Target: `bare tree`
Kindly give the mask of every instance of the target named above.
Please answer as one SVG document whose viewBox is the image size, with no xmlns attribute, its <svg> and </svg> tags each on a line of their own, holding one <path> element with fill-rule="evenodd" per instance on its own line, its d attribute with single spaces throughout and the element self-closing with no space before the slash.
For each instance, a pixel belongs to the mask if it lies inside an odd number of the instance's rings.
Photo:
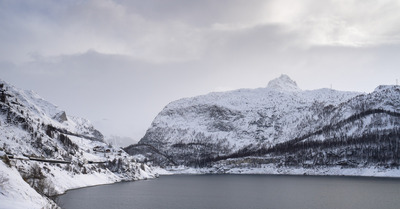
<svg viewBox="0 0 400 209">
<path fill-rule="evenodd" d="M 0 188 L 5 189 L 3 188 L 5 184 L 5 183 L 9 181 L 9 180 L 4 174 L 0 174 Z"/>
</svg>

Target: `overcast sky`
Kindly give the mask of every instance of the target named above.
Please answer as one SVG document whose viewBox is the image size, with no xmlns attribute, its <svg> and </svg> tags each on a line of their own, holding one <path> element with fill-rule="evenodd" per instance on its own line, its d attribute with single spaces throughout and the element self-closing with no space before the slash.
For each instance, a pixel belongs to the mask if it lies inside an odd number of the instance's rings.
<svg viewBox="0 0 400 209">
<path fill-rule="evenodd" d="M 269 80 L 286 73 L 303 89 L 313 89 L 331 87 L 340 90 L 371 92 L 379 84 L 395 84 L 400 75 L 400 1 L 382 0 L 295 0 L 107 0 L 0 0 L 0 77 L 17 87 L 33 90 L 47 100 L 66 110 L 67 114 L 84 117 L 90 120 L 105 134 L 131 138 L 132 142 L 140 139 L 160 110 L 171 101 L 184 97 L 190 97 L 210 92 L 236 89 L 265 87 Z"/>
</svg>

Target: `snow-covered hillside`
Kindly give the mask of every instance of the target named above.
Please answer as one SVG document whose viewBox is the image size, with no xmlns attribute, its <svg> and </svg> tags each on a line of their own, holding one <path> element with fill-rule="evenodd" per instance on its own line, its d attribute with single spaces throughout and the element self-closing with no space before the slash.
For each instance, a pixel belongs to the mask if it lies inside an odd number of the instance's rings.
<svg viewBox="0 0 400 209">
<path fill-rule="evenodd" d="M 298 151 L 310 151 L 310 146 L 322 146 L 322 143 L 330 143 L 339 139 L 356 141 L 363 137 L 371 138 L 372 134 L 389 137 L 392 133 L 396 133 L 400 123 L 400 86 L 380 86 L 373 92 L 369 94 L 322 89 L 306 91 L 301 90 L 287 75 L 283 75 L 271 81 L 266 88 L 252 89 L 242 89 L 228 92 L 212 93 L 206 95 L 182 99 L 168 104 L 157 116 L 138 145 L 133 145 L 124 149 L 129 153 L 134 154 L 141 153 L 160 164 L 167 165 L 210 166 L 211 163 L 230 158 L 238 158 L 246 156 L 262 156 L 266 158 L 275 157 L 276 162 L 282 163 L 289 162 L 285 157 L 284 152 L 294 148 Z M 334 153 L 337 158 L 328 162 L 335 165 L 347 158 L 340 153 Z M 296 162 L 292 165 L 308 166 L 309 162 Z M 365 159 L 358 164 L 369 165 L 370 159 Z M 390 157 L 385 155 L 385 163 L 391 163 Z M 348 147 L 335 147 L 336 151 L 350 148 Z M 292 154 L 297 158 L 301 158 L 301 154 Z M 377 147 L 378 141 L 374 144 L 369 147 Z M 317 155 L 310 154 L 310 158 L 314 157 Z"/>
<path fill-rule="evenodd" d="M 70 116 L 58 107 L 46 101 L 32 91 L 21 90 L 5 82 L 0 80 L 0 150 L 2 161 L 0 161 L 0 208 L 49 208 L 57 206 L 49 197 L 62 193 L 69 189 L 93 185 L 111 183 L 126 180 L 135 180 L 156 177 L 155 172 L 145 164 L 136 162 L 137 159 L 129 155 L 119 148 L 114 147 L 105 143 L 102 134 L 94 128 L 88 120 L 82 118 Z"/>
<path fill-rule="evenodd" d="M 203 141 L 197 134 L 203 134 L 213 142 L 222 141 L 230 150 L 234 151 L 250 144 L 257 144 L 262 143 L 273 144 L 289 140 L 299 134 L 306 133 L 316 127 L 305 126 L 303 130 L 292 131 L 306 122 L 318 120 L 317 112 L 322 108 L 339 105 L 360 93 L 334 91 L 330 89 L 323 89 L 312 91 L 301 91 L 292 80 L 284 75 L 270 82 L 267 88 L 254 89 L 244 89 L 223 93 L 212 93 L 207 95 L 179 100 L 167 105 L 155 119 L 140 143 L 151 143 L 159 139 L 164 143 L 171 144 Z"/>
</svg>

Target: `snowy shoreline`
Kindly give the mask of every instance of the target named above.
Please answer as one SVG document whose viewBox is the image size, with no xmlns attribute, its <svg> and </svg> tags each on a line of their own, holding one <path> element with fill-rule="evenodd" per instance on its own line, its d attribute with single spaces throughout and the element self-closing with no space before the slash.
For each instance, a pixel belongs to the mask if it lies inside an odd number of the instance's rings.
<svg viewBox="0 0 400 209">
<path fill-rule="evenodd" d="M 175 168 L 163 169 L 158 167 L 154 167 L 154 171 L 155 169 L 161 178 L 162 176 L 179 175 L 262 175 L 285 176 L 312 176 L 319 177 L 317 176 L 326 177 L 351 177 L 374 178 L 383 178 L 400 179 L 400 169 L 387 169 L 384 171 L 380 170 L 382 169 L 370 168 L 357 169 L 353 168 L 343 168 L 335 167 L 335 171 L 346 171 L 342 173 L 344 174 L 335 173 L 331 170 L 332 173 L 326 170 L 300 169 L 292 169 L 290 173 L 289 169 L 282 172 L 282 170 L 277 170 L 274 172 L 268 172 L 264 169 L 255 169 L 250 168 L 244 169 L 231 169 L 224 173 L 218 172 L 212 168 L 196 168 L 184 167 L 180 166 Z M 115 184 L 119 183 L 132 182 L 140 180 L 147 180 L 147 178 L 144 179 L 132 180 L 122 180 L 114 182 L 101 184 L 90 185 L 81 187 L 73 188 L 65 190 L 62 194 L 58 194 L 57 196 L 63 195 L 70 191 L 92 187 Z M 305 173 L 301 173 L 300 171 L 306 171 Z M 360 171 L 364 171 L 364 174 L 360 173 Z M 149 179 L 158 178 L 158 176 L 153 178 L 148 178 Z"/>
<path fill-rule="evenodd" d="M 95 187 L 109 185 L 121 183 L 130 182 L 138 181 L 143 180 L 154 179 L 159 177 L 155 177 L 153 178 L 149 178 L 134 180 L 124 180 L 108 183 L 103 183 L 91 185 L 80 187 L 73 188 L 65 190 L 64 192 L 56 195 L 54 195 L 58 197 L 59 196 L 65 195 L 67 192 L 81 189 Z"/>
<path fill-rule="evenodd" d="M 150 169 L 150 173 L 153 175 L 141 176 L 140 178 L 132 179 L 128 179 L 120 177 L 118 178 L 121 178 L 117 180 L 112 182 L 107 182 L 95 184 L 91 184 L 83 186 L 81 186 L 70 188 L 63 190 L 63 192 L 56 195 L 56 196 L 60 196 L 65 194 L 69 191 L 81 189 L 86 188 L 99 186 L 108 185 L 119 183 L 130 182 L 138 181 L 142 180 L 155 179 L 162 175 L 168 175 L 169 172 L 161 168 L 157 167 L 148 167 L 146 166 L 147 169 Z"/>
<path fill-rule="evenodd" d="M 167 168 L 165 173 L 160 173 L 160 175 L 190 174 L 196 175 L 201 174 L 238 174 L 271 175 L 285 175 L 308 176 L 334 176 L 341 177 L 339 176 L 350 177 L 375 177 L 396 178 L 400 178 L 400 169 L 367 168 L 351 168 L 331 167 L 319 167 L 314 169 L 310 169 L 304 168 L 279 167 L 272 165 L 262 165 L 261 168 L 219 168 L 215 167 L 207 168 L 194 168 L 179 166 L 181 167 L 175 167 Z"/>
<path fill-rule="evenodd" d="M 109 175 L 107 175 L 108 182 L 106 179 L 100 177 L 96 178 L 98 181 L 93 181 L 89 183 L 71 186 L 69 187 L 64 187 L 62 192 L 55 196 L 60 196 L 65 194 L 70 191 L 86 188 L 127 182 L 157 178 L 158 176 L 177 175 L 269 175 L 292 176 L 308 176 L 341 177 L 352 177 L 375 178 L 393 178 L 400 179 L 400 169 L 368 168 L 351 168 L 331 167 L 319 167 L 315 169 L 279 167 L 272 165 L 263 165 L 259 168 L 223 168 L 219 167 L 203 168 L 193 168 L 181 166 L 175 167 L 169 167 L 165 169 L 158 167 L 152 167 L 152 172 L 159 174 L 156 176 L 150 176 L 146 178 L 134 179 L 130 180 L 115 176 L 111 179 Z M 10 205 L 15 199 L 7 204 L 5 201 L 3 206 Z M 35 203 L 39 205 L 44 203 L 40 201 Z M 81 183 L 83 182 L 75 178 L 75 181 Z M 92 177 L 94 176 L 90 175 L 88 176 Z M 23 202 L 19 201 L 23 205 Z"/>
<path fill-rule="evenodd" d="M 25 182 L 20 173 L 16 167 L 9 167 L 0 160 L 0 195 L 0 209 L 21 208 L 57 208 L 53 201 L 50 200 L 46 197 L 41 195 Z M 151 167 L 145 166 L 145 170 L 134 176 L 125 176 L 122 174 L 117 174 L 109 171 L 103 173 L 81 174 L 70 175 L 70 174 L 55 166 L 50 166 L 51 172 L 56 175 L 47 175 L 49 182 L 53 182 L 52 185 L 57 192 L 56 197 L 64 194 L 69 191 L 89 187 L 106 185 L 128 181 L 144 180 L 158 177 Z"/>
</svg>

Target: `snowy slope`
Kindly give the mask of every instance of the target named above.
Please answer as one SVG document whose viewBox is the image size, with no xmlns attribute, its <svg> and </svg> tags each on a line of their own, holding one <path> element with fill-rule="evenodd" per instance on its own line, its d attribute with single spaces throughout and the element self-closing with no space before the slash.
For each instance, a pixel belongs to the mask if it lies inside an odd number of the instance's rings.
<svg viewBox="0 0 400 209">
<path fill-rule="evenodd" d="M 242 89 L 228 92 L 212 93 L 191 98 L 185 98 L 170 103 L 159 113 L 146 133 L 139 143 L 143 145 L 150 145 L 164 154 L 177 164 L 192 165 L 198 165 L 220 156 L 229 156 L 235 154 L 242 154 L 248 150 L 254 150 L 271 147 L 287 142 L 325 140 L 334 138 L 338 136 L 349 137 L 362 136 L 375 130 L 392 130 L 398 127 L 399 119 L 396 115 L 389 114 L 390 110 L 395 113 L 400 112 L 400 88 L 396 86 L 380 86 L 373 92 L 369 94 L 322 89 L 306 91 L 301 90 L 296 83 L 285 74 L 267 83 L 267 88 L 251 89 Z M 139 153 L 137 146 L 125 148 L 130 153 Z"/>
<path fill-rule="evenodd" d="M 177 143 L 203 142 L 220 143 L 231 152 L 252 144 L 266 144 L 270 145 L 289 140 L 299 134 L 307 132 L 315 127 L 306 127 L 301 130 L 294 130 L 308 120 L 314 120 L 315 112 L 321 107 L 336 106 L 359 94 L 352 92 L 341 92 L 329 89 L 323 89 L 311 91 L 301 91 L 294 82 L 286 74 L 270 82 L 266 88 L 252 89 L 243 89 L 220 93 L 211 93 L 207 95 L 182 99 L 168 104 L 155 119 L 140 143 L 151 144 L 167 147 Z"/>
<path fill-rule="evenodd" d="M 223 93 L 212 93 L 207 95 L 179 100 L 166 106 L 160 114 L 156 117 L 141 143 L 150 143 L 158 139 L 152 135 L 164 135 L 156 130 L 161 130 L 167 133 L 160 139 L 163 143 L 172 144 L 182 141 L 188 142 L 197 140 L 196 133 L 203 133 L 207 137 L 211 137 L 212 142 L 226 140 L 226 144 L 229 148 L 234 150 L 250 144 L 264 143 L 271 144 L 282 142 L 294 137 L 295 134 L 300 134 L 308 131 L 306 126 L 306 129 L 293 132 L 296 127 L 300 125 L 309 118 L 314 119 L 315 113 L 321 107 L 335 106 L 361 93 L 343 92 L 327 89 L 323 89 L 312 91 L 301 91 L 294 82 L 284 75 L 270 82 L 267 88 L 253 89 L 244 89 Z M 315 127 L 308 127 L 310 129 Z"/>
<path fill-rule="evenodd" d="M 82 118 L 71 116 L 66 115 L 65 111 L 62 110 L 57 106 L 45 100 L 38 95 L 34 92 L 30 90 L 22 90 L 15 87 L 5 82 L 0 79 L 0 83 L 3 87 L 2 88 L 7 96 L 7 101 L 9 102 L 10 106 L 18 115 L 23 116 L 31 120 L 37 124 L 42 123 L 47 125 L 51 125 L 55 127 L 64 129 L 73 133 L 85 135 L 95 137 L 97 137 L 99 141 L 103 141 L 103 136 L 98 131 L 94 129 L 93 125 L 87 120 Z"/>
<path fill-rule="evenodd" d="M 46 197 L 62 193 L 69 189 L 95 185 L 112 183 L 124 180 L 135 180 L 153 178 L 157 175 L 153 169 L 142 163 L 136 163 L 137 159 L 129 155 L 119 148 L 114 147 L 105 143 L 102 135 L 88 120 L 68 115 L 58 107 L 43 99 L 34 92 L 22 90 L 0 80 L 0 151 L 1 155 L 0 170 L 0 177 L 7 180 L 0 186 L 0 208 L 50 208 L 56 204 Z M 10 158 L 9 166 L 4 163 Z"/>
<path fill-rule="evenodd" d="M 44 197 L 40 195 L 31 187 L 24 181 L 16 168 L 11 168 L 6 165 L 0 161 L 0 209 L 21 208 L 34 208 L 51 207 L 51 202 Z"/>
</svg>

